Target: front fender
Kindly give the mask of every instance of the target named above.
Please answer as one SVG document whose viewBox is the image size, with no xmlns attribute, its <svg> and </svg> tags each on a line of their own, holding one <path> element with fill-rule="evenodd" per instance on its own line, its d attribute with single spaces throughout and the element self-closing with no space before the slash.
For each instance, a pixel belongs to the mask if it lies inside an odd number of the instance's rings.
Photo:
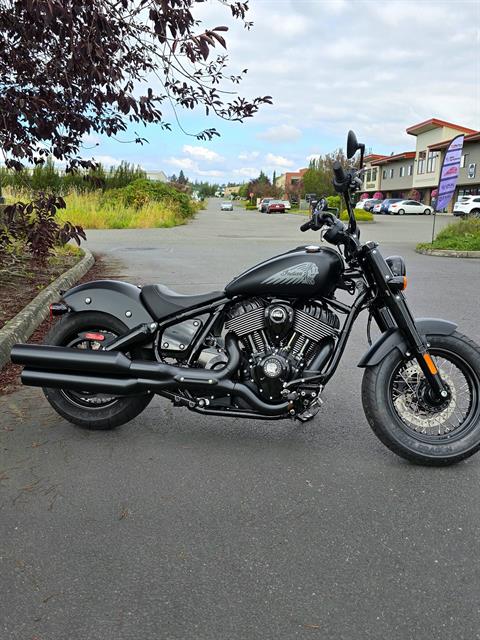
<svg viewBox="0 0 480 640">
<path fill-rule="evenodd" d="M 403 336 L 398 328 L 391 328 L 384 332 L 379 338 L 368 350 L 357 365 L 362 368 L 374 366 L 378 364 L 393 350 L 398 349 L 404 356 L 408 350 L 408 346 Z M 419 318 L 414 321 L 418 331 L 422 336 L 433 335 L 452 335 L 458 326 L 454 323 L 441 319 L 433 318 Z"/>
<path fill-rule="evenodd" d="M 112 280 L 97 280 L 76 286 L 65 293 L 62 298 L 73 312 L 96 311 L 107 313 L 116 317 L 131 329 L 141 324 L 155 321 L 142 304 L 140 297 L 140 287 L 124 282 Z"/>
</svg>

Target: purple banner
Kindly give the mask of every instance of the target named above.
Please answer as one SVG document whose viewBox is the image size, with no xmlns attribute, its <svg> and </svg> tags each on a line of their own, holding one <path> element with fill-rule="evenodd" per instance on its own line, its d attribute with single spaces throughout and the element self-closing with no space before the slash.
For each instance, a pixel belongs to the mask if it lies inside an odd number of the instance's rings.
<svg viewBox="0 0 480 640">
<path fill-rule="evenodd" d="M 455 137 L 446 150 L 440 173 L 437 201 L 436 200 L 435 211 L 441 211 L 447 206 L 454 194 L 458 178 L 462 154 L 464 138 L 464 134 Z"/>
</svg>

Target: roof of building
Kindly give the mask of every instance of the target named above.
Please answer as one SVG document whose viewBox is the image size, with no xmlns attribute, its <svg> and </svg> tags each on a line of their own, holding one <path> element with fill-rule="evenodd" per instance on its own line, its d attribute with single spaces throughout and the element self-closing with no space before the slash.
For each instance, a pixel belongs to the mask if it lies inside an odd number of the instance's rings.
<svg viewBox="0 0 480 640">
<path fill-rule="evenodd" d="M 413 159 L 416 155 L 416 151 L 412 151 L 408 152 L 404 152 L 397 154 L 383 157 L 382 159 L 372 162 L 372 165 L 381 165 L 400 160 Z"/>
<path fill-rule="evenodd" d="M 407 128 L 406 131 L 408 133 L 415 136 L 433 129 L 437 128 L 446 127 L 458 130 L 467 133 L 476 133 L 476 131 L 472 129 L 435 118 L 430 118 L 430 119 Z"/>
<path fill-rule="evenodd" d="M 450 138 L 450 139 L 433 144 L 428 147 L 431 150 L 440 150 L 447 147 L 451 142 L 455 138 Z M 478 142 L 480 141 L 480 131 L 469 135 L 466 135 L 464 141 L 464 145 L 469 143 Z"/>
<path fill-rule="evenodd" d="M 388 157 L 387 156 L 379 154 L 374 154 L 372 153 L 365 156 L 364 157 L 364 161 L 375 161 L 381 159 Z"/>
</svg>

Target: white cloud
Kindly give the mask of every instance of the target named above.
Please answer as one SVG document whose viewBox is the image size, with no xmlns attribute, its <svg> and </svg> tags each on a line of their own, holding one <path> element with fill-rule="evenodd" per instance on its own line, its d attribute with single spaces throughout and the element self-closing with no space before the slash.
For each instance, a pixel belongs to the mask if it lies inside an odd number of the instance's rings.
<svg viewBox="0 0 480 640">
<path fill-rule="evenodd" d="M 109 155 L 95 155 L 94 158 L 95 161 L 101 164 L 106 168 L 113 167 L 117 166 L 121 164 L 122 160 L 111 156 Z"/>
<path fill-rule="evenodd" d="M 208 161 L 222 161 L 223 159 L 219 154 L 207 148 L 199 146 L 183 145 L 183 152 L 188 154 L 196 158 Z"/>
<path fill-rule="evenodd" d="M 319 153 L 315 154 L 311 154 L 306 157 L 306 161 L 309 163 L 314 160 L 318 160 L 321 154 L 317 154 Z"/>
<path fill-rule="evenodd" d="M 258 138 L 277 143 L 282 142 L 292 142 L 298 140 L 302 135 L 301 131 L 297 127 L 285 124 L 282 125 L 271 127 L 257 136 Z"/>
<path fill-rule="evenodd" d="M 261 171 L 257 168 L 249 167 L 241 167 L 243 168 L 238 168 L 233 170 L 234 175 L 243 177 L 252 178 L 257 177 Z"/>
<path fill-rule="evenodd" d="M 169 164 L 178 167 L 182 169 L 192 169 L 197 168 L 197 164 L 190 158 L 182 158 L 170 157 L 168 160 Z"/>
<path fill-rule="evenodd" d="M 269 166 L 279 167 L 284 168 L 289 168 L 294 166 L 293 162 L 282 156 L 271 154 L 273 153 L 268 153 L 266 157 L 266 161 Z"/>
<path fill-rule="evenodd" d="M 251 152 L 242 152 L 242 153 L 238 155 L 238 159 L 243 160 L 253 160 L 259 157 L 261 152 L 257 151 L 253 151 Z"/>
<path fill-rule="evenodd" d="M 213 169 L 205 170 L 201 169 L 196 161 L 190 158 L 184 158 L 170 157 L 167 161 L 168 163 L 181 169 L 193 173 L 194 175 L 208 177 L 220 177 L 226 174 L 223 170 Z"/>
</svg>

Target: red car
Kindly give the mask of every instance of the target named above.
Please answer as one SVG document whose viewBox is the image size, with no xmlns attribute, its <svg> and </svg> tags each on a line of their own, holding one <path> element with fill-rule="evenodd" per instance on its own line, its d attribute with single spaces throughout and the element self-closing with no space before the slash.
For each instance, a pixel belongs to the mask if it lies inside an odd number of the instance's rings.
<svg viewBox="0 0 480 640">
<path fill-rule="evenodd" d="M 285 213 L 285 204 L 283 201 L 275 200 L 271 200 L 268 204 L 266 209 L 266 213 L 270 214 L 273 213 Z"/>
</svg>

